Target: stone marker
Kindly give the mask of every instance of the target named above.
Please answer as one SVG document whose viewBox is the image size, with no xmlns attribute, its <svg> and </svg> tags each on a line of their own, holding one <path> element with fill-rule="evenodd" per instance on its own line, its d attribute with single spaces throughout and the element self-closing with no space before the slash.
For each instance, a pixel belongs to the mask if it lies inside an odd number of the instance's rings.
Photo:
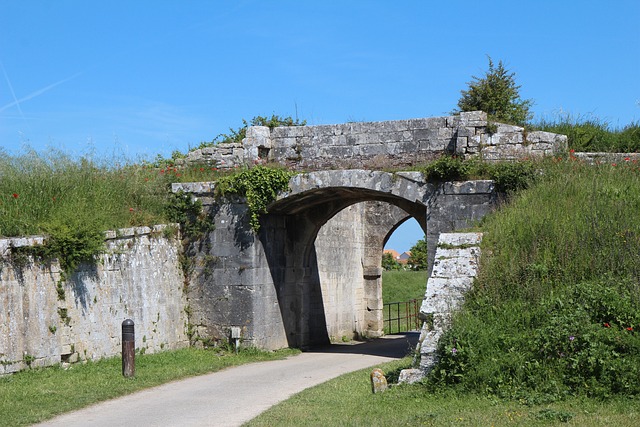
<svg viewBox="0 0 640 427">
<path fill-rule="evenodd" d="M 386 391 L 388 387 L 387 381 L 383 371 L 377 368 L 372 371 L 370 375 L 372 387 L 372 391 L 374 394 Z"/>
<path fill-rule="evenodd" d="M 419 381 L 424 377 L 424 372 L 420 369 L 402 369 L 398 381 L 399 384 L 405 383 L 412 384 Z"/>
</svg>

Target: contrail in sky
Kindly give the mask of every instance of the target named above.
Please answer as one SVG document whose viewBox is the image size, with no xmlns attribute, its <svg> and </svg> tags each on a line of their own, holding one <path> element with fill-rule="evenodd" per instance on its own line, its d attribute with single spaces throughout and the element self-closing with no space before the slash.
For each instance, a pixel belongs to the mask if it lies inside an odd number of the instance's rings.
<svg viewBox="0 0 640 427">
<path fill-rule="evenodd" d="M 14 102 L 10 104 L 8 104 L 8 106 L 17 105 L 20 115 L 21 116 L 23 120 L 25 120 L 24 115 L 22 111 L 18 100 L 15 94 L 14 90 L 7 73 L 5 68 L 2 62 L 0 62 L 0 67 L 2 68 L 5 79 L 8 85 L 12 95 Z M 0 111 L 0 112 L 4 110 L 4 106 Z"/>
<path fill-rule="evenodd" d="M 11 84 L 4 68 L 2 67 L 8 84 L 11 90 L 14 100 L 14 101 L 1 107 L 0 108 L 0 113 L 14 106 L 17 106 L 22 116 L 22 111 L 19 105 L 22 103 L 38 96 L 61 84 L 62 84 L 75 78 L 82 74 L 81 72 L 75 74 L 65 79 L 61 80 L 29 94 L 21 99 L 17 99 L 14 92 Z"/>
</svg>

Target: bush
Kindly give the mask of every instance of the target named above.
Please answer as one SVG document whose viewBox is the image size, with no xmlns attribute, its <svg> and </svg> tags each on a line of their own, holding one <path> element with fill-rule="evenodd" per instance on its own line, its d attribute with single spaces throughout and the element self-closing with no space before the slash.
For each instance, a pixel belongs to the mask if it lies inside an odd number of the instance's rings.
<svg viewBox="0 0 640 427">
<path fill-rule="evenodd" d="M 383 253 L 381 264 L 382 268 L 386 271 L 393 271 L 402 269 L 402 267 L 399 262 L 395 259 L 391 253 Z"/>
<path fill-rule="evenodd" d="M 236 194 L 246 197 L 246 199 L 251 217 L 250 224 L 253 230 L 257 232 L 260 227 L 259 219 L 260 215 L 267 212 L 267 206 L 276 199 L 278 192 L 288 189 L 289 180 L 293 174 L 285 169 L 257 166 L 250 169 L 246 169 L 237 174 L 227 176 L 219 179 L 216 188 L 216 194 L 220 196 L 227 194 Z"/>
<path fill-rule="evenodd" d="M 466 180 L 470 175 L 472 167 L 470 162 L 465 162 L 463 158 L 455 156 L 443 156 L 428 165 L 423 169 L 423 174 L 427 180 L 436 181 L 447 181 Z"/>
<path fill-rule="evenodd" d="M 519 93 L 520 86 L 515 83 L 515 73 L 509 72 L 501 60 L 495 68 L 492 59 L 488 56 L 489 69 L 481 79 L 473 75 L 473 81 L 468 83 L 468 89 L 461 91 L 461 97 L 458 102 L 458 110 L 454 110 L 453 113 L 483 110 L 493 120 L 522 125 L 531 119 L 532 115 L 529 110 L 534 101 L 521 99 Z"/>
</svg>

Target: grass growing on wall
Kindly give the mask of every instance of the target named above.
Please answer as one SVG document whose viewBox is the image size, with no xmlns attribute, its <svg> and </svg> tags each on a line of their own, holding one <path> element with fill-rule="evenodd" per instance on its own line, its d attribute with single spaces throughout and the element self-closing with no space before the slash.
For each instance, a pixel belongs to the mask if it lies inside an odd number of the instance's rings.
<svg viewBox="0 0 640 427">
<path fill-rule="evenodd" d="M 583 116 L 574 116 L 565 113 L 552 120 L 540 120 L 532 125 L 533 129 L 567 135 L 569 148 L 576 151 L 593 152 L 621 152 L 625 153 L 636 152 L 640 150 L 640 122 L 632 122 L 624 126 L 613 126 L 608 122 L 597 117 Z"/>
</svg>

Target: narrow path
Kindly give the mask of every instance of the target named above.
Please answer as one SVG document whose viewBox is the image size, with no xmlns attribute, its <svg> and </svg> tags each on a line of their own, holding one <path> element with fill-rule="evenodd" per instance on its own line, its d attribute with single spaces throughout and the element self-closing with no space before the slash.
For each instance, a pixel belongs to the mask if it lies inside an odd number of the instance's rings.
<svg viewBox="0 0 640 427">
<path fill-rule="evenodd" d="M 283 360 L 248 364 L 205 375 L 174 382 L 102 403 L 49 420 L 38 426 L 110 426 L 239 426 L 274 405 L 305 389 L 343 374 L 404 357 L 416 345 L 417 333 L 409 333 L 401 335 L 392 335 L 366 343 L 334 345 L 300 354 Z"/>
</svg>

